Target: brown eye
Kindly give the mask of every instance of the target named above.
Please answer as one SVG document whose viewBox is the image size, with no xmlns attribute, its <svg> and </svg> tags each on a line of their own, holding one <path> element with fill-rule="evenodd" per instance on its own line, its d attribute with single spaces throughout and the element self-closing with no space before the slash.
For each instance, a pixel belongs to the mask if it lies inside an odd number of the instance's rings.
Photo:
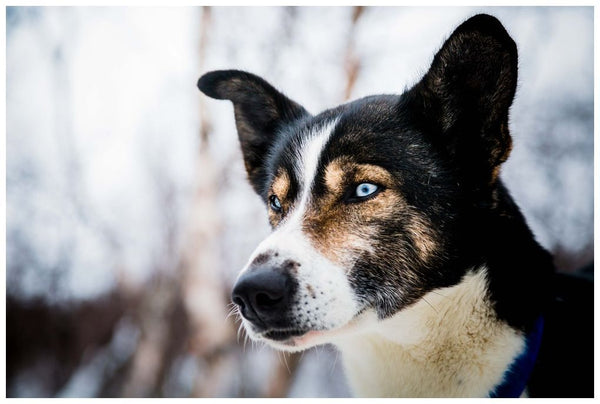
<svg viewBox="0 0 600 404">
<path fill-rule="evenodd" d="M 280 200 L 279 199 L 276 195 L 271 195 L 269 198 L 269 202 L 270 208 L 274 211 L 279 213 L 282 209 Z"/>
</svg>

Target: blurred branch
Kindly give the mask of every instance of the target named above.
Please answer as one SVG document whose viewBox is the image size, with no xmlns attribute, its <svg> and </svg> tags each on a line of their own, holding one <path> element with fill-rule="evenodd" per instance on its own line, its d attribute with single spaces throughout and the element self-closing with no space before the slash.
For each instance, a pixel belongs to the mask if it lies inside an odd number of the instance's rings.
<svg viewBox="0 0 600 404">
<path fill-rule="evenodd" d="M 205 58 L 210 29 L 212 18 L 211 6 L 203 6 L 202 9 L 199 39 L 199 46 L 198 51 L 200 70 L 201 70 Z M 208 141 L 208 135 L 212 129 L 205 106 L 205 97 L 200 97 L 199 105 L 200 125 L 200 148 L 207 147 Z"/>
<path fill-rule="evenodd" d="M 350 30 L 348 36 L 348 40 L 346 44 L 345 66 L 346 76 L 346 85 L 344 95 L 344 101 L 349 100 L 351 96 L 359 73 L 360 73 L 361 63 L 355 51 L 355 40 L 358 21 L 363 14 L 365 7 L 363 6 L 357 6 L 353 7 Z"/>
</svg>

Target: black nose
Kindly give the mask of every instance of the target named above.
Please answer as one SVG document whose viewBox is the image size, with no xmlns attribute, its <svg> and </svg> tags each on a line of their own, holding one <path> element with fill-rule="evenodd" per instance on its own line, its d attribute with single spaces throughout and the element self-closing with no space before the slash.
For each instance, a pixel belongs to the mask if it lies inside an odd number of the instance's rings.
<svg viewBox="0 0 600 404">
<path fill-rule="evenodd" d="M 232 301 L 238 305 L 243 316 L 248 320 L 263 327 L 274 326 L 281 322 L 285 317 L 293 291 L 294 285 L 291 277 L 287 273 L 271 269 L 256 269 L 241 276 L 236 283 L 232 292 Z"/>
</svg>

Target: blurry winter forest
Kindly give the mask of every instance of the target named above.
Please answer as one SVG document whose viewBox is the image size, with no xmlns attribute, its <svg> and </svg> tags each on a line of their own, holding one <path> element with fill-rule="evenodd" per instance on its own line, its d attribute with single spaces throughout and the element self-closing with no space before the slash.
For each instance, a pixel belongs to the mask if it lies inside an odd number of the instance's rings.
<svg viewBox="0 0 600 404">
<path fill-rule="evenodd" d="M 283 355 L 238 337 L 235 319 L 227 318 L 230 287 L 252 250 L 269 231 L 262 204 L 246 182 L 230 104 L 206 98 L 196 89 L 196 80 L 205 71 L 220 68 L 245 69 L 261 75 L 313 113 L 368 94 L 401 92 L 420 78 L 446 36 L 465 18 L 481 11 L 497 15 L 517 42 L 520 54 L 519 86 L 510 121 L 515 148 L 501 174 L 542 244 L 555 254 L 558 267 L 565 272 L 593 266 L 593 8 L 231 8 L 67 8 L 7 7 L 7 327 L 7 396 L 125 397 L 254 397 L 345 396 L 349 394 L 336 352 L 327 346 L 296 355 Z"/>
</svg>

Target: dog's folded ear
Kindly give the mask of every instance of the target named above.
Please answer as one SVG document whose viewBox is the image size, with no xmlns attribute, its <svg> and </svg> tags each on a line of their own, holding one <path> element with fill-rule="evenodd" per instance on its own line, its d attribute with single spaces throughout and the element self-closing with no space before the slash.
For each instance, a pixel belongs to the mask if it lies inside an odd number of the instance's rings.
<svg viewBox="0 0 600 404">
<path fill-rule="evenodd" d="M 251 183 L 257 193 L 262 195 L 265 177 L 265 158 L 269 150 L 276 141 L 280 131 L 283 127 L 310 115 L 304 108 L 285 96 L 260 77 L 246 72 L 235 70 L 209 71 L 198 80 L 198 88 L 205 94 L 213 98 L 233 101 L 236 125 L 247 172 Z"/>
<path fill-rule="evenodd" d="M 429 70 L 423 78 L 412 90 L 430 132 L 441 141 L 449 154 L 463 170 L 471 175 L 475 183 L 491 183 L 495 181 L 500 164 L 506 160 L 511 149 L 511 140 L 508 128 L 508 112 L 515 94 L 517 79 L 517 46 L 500 22 L 492 16 L 481 14 L 473 17 L 461 24 L 445 42 L 434 58 Z"/>
</svg>

